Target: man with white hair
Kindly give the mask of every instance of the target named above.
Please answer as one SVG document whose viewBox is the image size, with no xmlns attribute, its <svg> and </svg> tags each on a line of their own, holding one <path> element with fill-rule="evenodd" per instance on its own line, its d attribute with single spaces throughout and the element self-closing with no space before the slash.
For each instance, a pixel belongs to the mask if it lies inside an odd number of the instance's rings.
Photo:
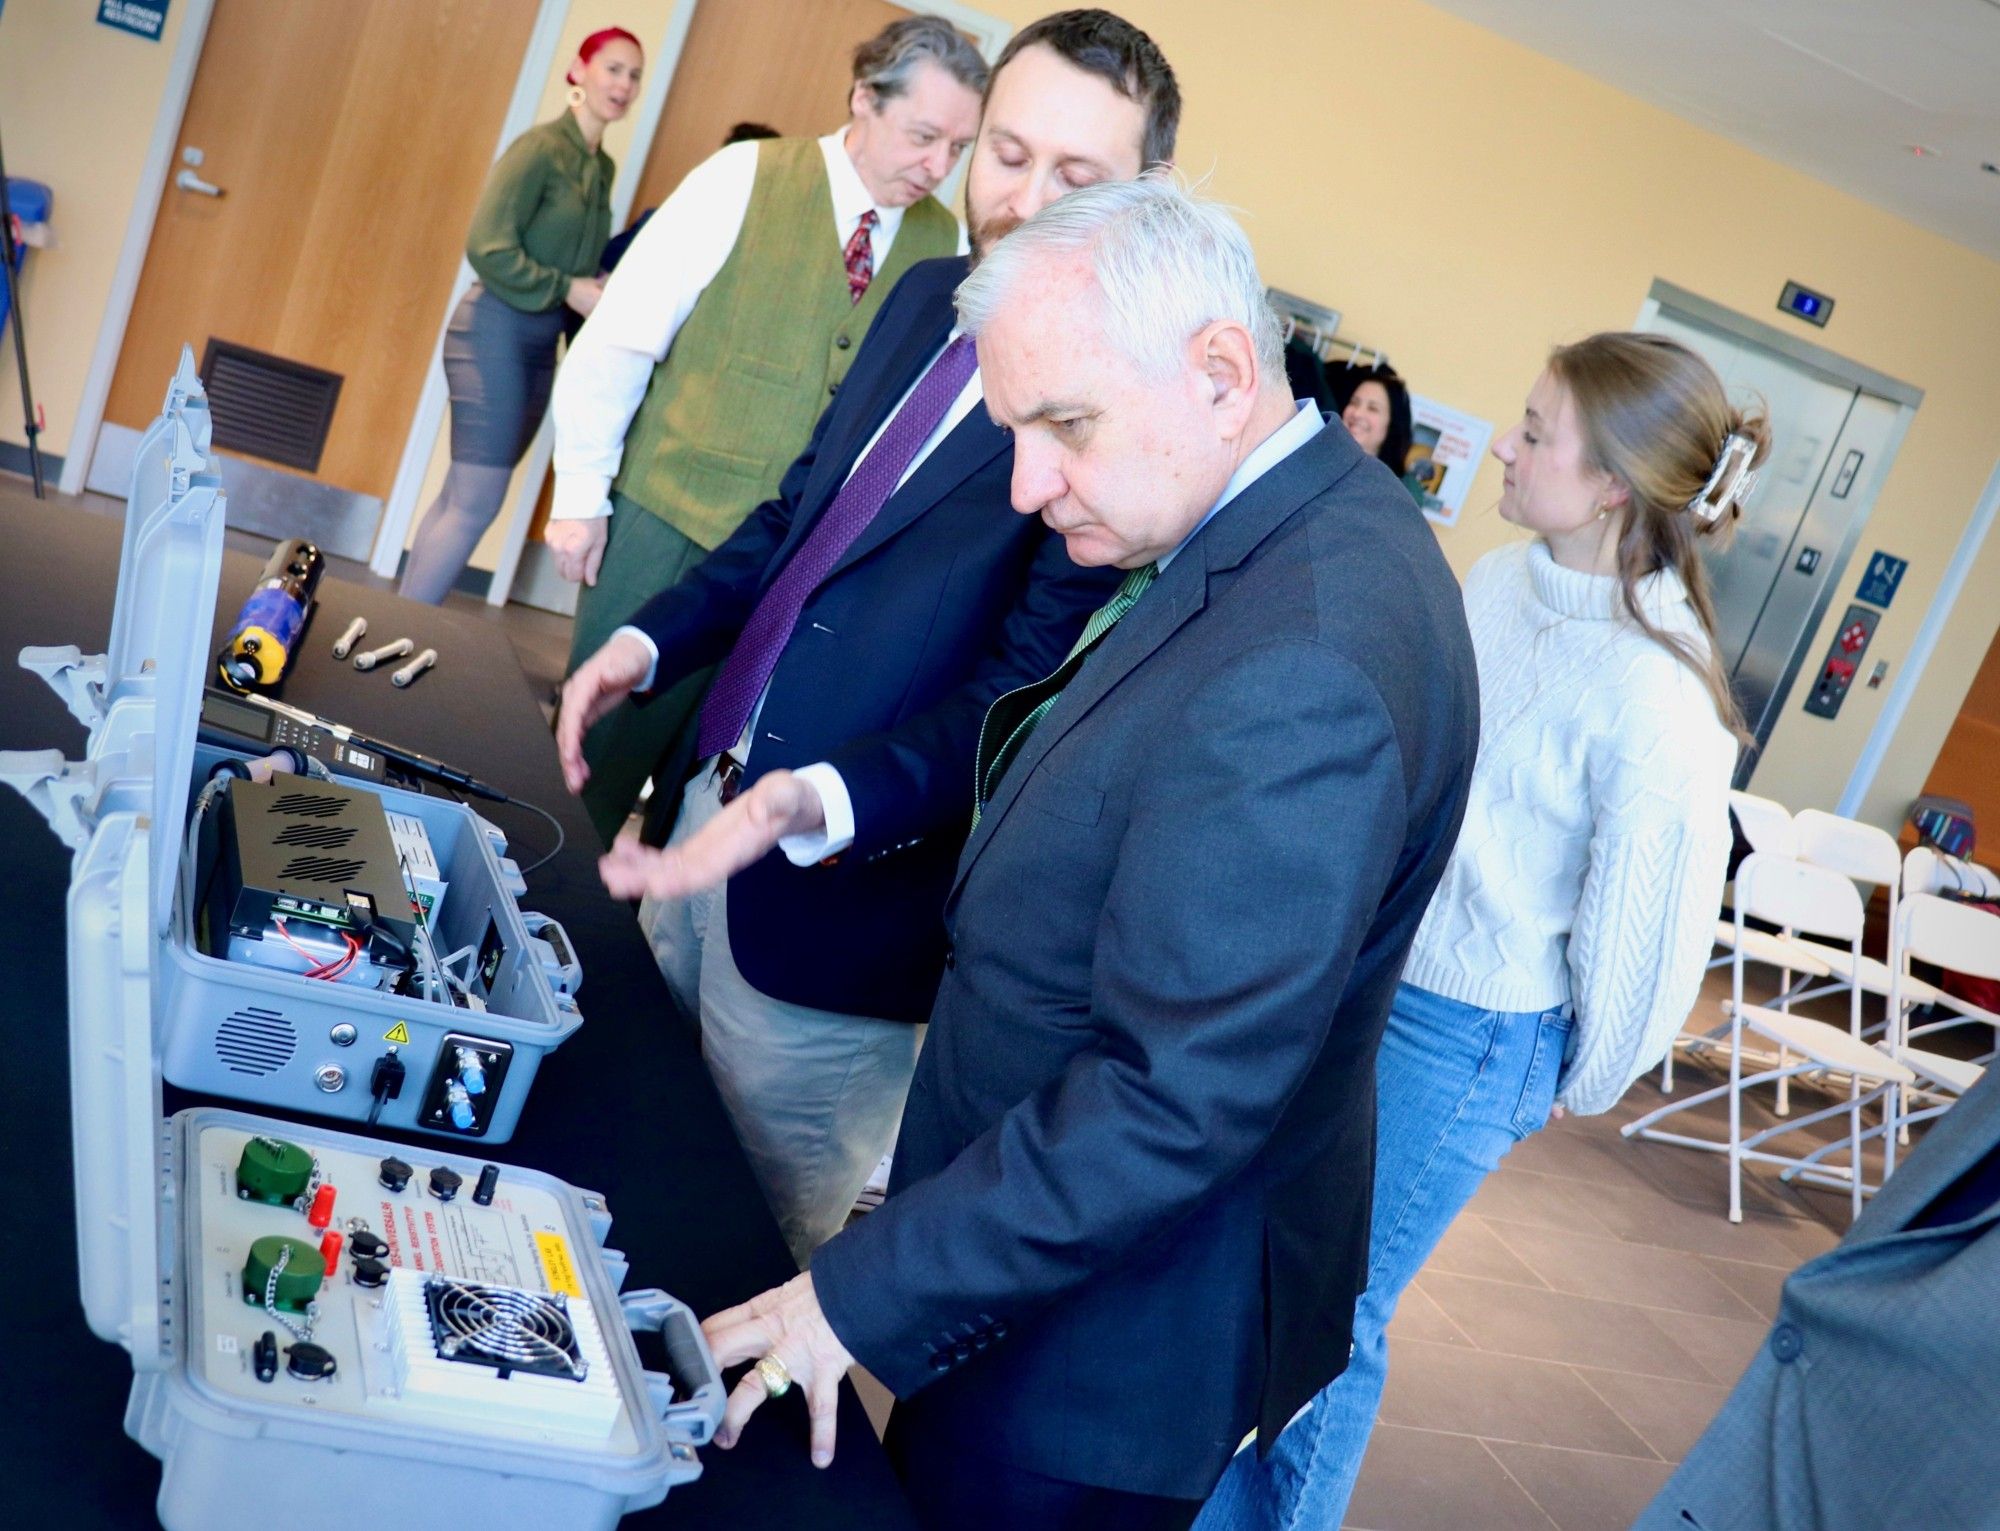
<svg viewBox="0 0 2000 1531">
<path fill-rule="evenodd" d="M 940 1527 L 1186 1527 L 1247 1431 L 1267 1441 L 1346 1363 L 1351 1305 L 1365 1274 L 1374 1123 L 1373 1056 L 1408 945 L 1457 834 L 1477 735 L 1476 673 L 1456 584 L 1420 516 L 1393 477 L 1288 391 L 1275 324 L 1244 233 L 1223 209 L 1151 177 L 1072 192 L 1003 240 L 957 292 L 960 320 L 980 346 L 987 410 L 1014 435 L 1013 506 L 1056 529 L 1079 564 L 1122 567 L 1127 576 L 1054 673 L 995 702 L 976 751 L 977 819 L 945 910 L 952 943 L 884 1207 L 821 1246 L 809 1273 L 705 1324 L 720 1364 L 757 1360 L 733 1392 L 719 1440 L 729 1446 L 764 1399 L 797 1383 L 809 1399 L 814 1460 L 831 1459 L 838 1380 L 857 1360 L 899 1396 L 887 1443 L 922 1523 Z"/>
</svg>

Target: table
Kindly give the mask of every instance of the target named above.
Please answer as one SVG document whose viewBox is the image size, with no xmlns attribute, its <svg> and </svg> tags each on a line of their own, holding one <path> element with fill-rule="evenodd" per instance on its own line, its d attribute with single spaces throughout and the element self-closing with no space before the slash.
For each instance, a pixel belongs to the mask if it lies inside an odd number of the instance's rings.
<svg viewBox="0 0 2000 1531">
<path fill-rule="evenodd" d="M 495 1148 L 497 1162 L 542 1170 L 606 1195 L 614 1220 L 611 1243 L 630 1257 L 633 1286 L 661 1286 L 704 1315 L 784 1281 L 794 1269 L 699 1058 L 698 1040 L 675 1014 L 629 906 L 611 902 L 595 876 L 595 843 L 586 814 L 563 790 L 551 740 L 503 633 L 475 619 L 329 578 L 282 697 L 294 704 L 444 760 L 553 813 L 566 829 L 568 846 L 530 879 L 528 905 L 562 921 L 584 965 L 583 1028 L 544 1061 L 513 1141 Z M 0 1492 L 11 1524 L 81 1531 L 129 1531 L 152 1524 L 159 1465 L 121 1429 L 131 1370 L 125 1352 L 90 1335 L 79 1307 L 70 1165 L 64 910 L 70 855 L 22 798 L 0 789 L 0 885 L 8 894 L 0 947 L 6 963 L 0 1008 L 10 1045 L 0 1067 L 0 1186 L 6 1228 L 0 1270 L 0 1375 L 7 1379 L 8 1426 L 0 1432 Z M 836 1462 L 823 1472 L 810 1466 L 804 1401 L 797 1395 L 765 1407 L 734 1452 L 705 1449 L 703 1477 L 622 1526 L 894 1530 L 915 1525 L 856 1396 L 844 1388 Z M 109 630 L 121 525 L 89 512 L 4 501 L 0 519 L 0 748 L 50 748 L 80 757 L 84 733 L 45 684 L 12 663 L 20 646 L 74 642 L 98 653 Z M 367 647 L 404 635 L 440 653 L 439 665 L 407 691 L 330 659 L 329 645 L 355 614 L 368 618 Z M 524 866 L 554 841 L 546 822 L 513 805 L 475 805 L 503 828 Z M 216 645 L 261 568 L 261 557 L 226 555 L 217 613 L 188 612 L 215 625 Z M 202 1100 L 169 1088 L 169 1112 Z"/>
</svg>

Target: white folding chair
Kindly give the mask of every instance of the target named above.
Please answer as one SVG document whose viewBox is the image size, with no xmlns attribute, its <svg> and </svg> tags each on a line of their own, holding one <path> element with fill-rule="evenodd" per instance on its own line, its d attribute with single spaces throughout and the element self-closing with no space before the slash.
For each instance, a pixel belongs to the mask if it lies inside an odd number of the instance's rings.
<svg viewBox="0 0 2000 1531">
<path fill-rule="evenodd" d="M 1803 949 L 1789 931 L 1769 932 L 1752 928 L 1740 929 L 1741 948 L 1747 960 L 1779 969 L 1779 988 L 1773 1003 L 1780 1008 L 1789 1008 L 1788 994 L 1797 978 L 1822 979 L 1832 975 L 1822 958 Z M 1735 790 L 1729 793 L 1729 808 L 1752 851 L 1795 858 L 1798 838 L 1791 813 L 1774 800 Z M 1703 1033 L 1679 1035 L 1663 1060 L 1660 1085 L 1663 1094 L 1673 1093 L 1675 1053 L 1682 1050 L 1695 1057 L 1712 1051 L 1730 1029 L 1727 1020 Z M 1708 972 L 1731 963 L 1739 946 L 1739 924 L 1732 918 L 1719 918 L 1716 925 L 1715 945 L 1722 950 L 1707 965 Z"/>
<path fill-rule="evenodd" d="M 1981 977 L 2000 978 L 2000 915 L 1926 892 L 1905 892 L 1892 933 L 1891 1032 L 1876 1047 L 1912 1072 L 1914 1082 L 1892 1086 L 1883 1123 L 1863 1136 L 1884 1139 L 1884 1176 L 1893 1172 L 1899 1142 L 1907 1142 L 1907 1126 L 1939 1116 L 1984 1076 L 1982 1064 L 1910 1046 L 1909 1007 L 1902 1002 L 1901 984 L 1908 979 L 1911 961 L 1923 961 Z M 1839 1143 L 1835 1141 L 1782 1174 L 1786 1180 L 1795 1176 L 1823 1184 L 1837 1178 L 1821 1173 L 1818 1160 Z"/>
<path fill-rule="evenodd" d="M 1851 1215 L 1859 1214 L 1862 1197 L 1862 1108 L 1884 1096 L 1892 1085 L 1914 1083 L 1913 1070 L 1862 1039 L 1861 988 L 1850 984 L 1848 1025 L 1843 1027 L 1744 1000 L 1745 943 L 1739 940 L 1733 953 L 1730 1011 L 1730 1074 L 1726 1083 L 1656 1110 L 1621 1128 L 1624 1135 L 1728 1154 L 1729 1163 L 1729 1218 L 1741 1222 L 1741 1173 L 1746 1160 L 1792 1166 L 1806 1161 L 1763 1148 L 1771 1138 L 1847 1113 L 1849 1165 L 1829 1167 L 1816 1155 L 1812 1162 L 1816 1177 L 1839 1177 L 1852 1189 Z M 1863 904 L 1853 883 L 1843 874 L 1757 851 L 1744 859 L 1736 875 L 1734 917 L 1740 933 L 1751 918 L 1843 942 L 1849 959 L 1858 969 L 1864 920 Z M 1744 1090 L 1810 1071 L 1847 1077 L 1848 1099 L 1745 1137 L 1740 1114 Z M 1729 1131 L 1725 1141 L 1665 1131 L 1653 1125 L 1666 1117 L 1719 1097 L 1729 1099 Z M 1776 1045 L 1784 1062 L 1749 1075 L 1744 1073 L 1746 1033 Z"/>
<path fill-rule="evenodd" d="M 1966 894 L 1989 900 L 2000 900 L 2000 873 L 1974 863 L 1946 856 L 1923 846 L 1910 851 L 1903 864 L 1903 893 Z M 1989 1049 L 1980 1061 L 1991 1062 L 2000 1046 L 2000 1014 L 1972 1003 L 1942 989 L 1911 978 L 1905 989 L 1905 1006 L 1926 1005 L 1949 1013 L 1908 1030 L 1906 1039 L 1970 1023 L 1983 1024 L 1993 1028 L 1994 1049 Z"/>
</svg>

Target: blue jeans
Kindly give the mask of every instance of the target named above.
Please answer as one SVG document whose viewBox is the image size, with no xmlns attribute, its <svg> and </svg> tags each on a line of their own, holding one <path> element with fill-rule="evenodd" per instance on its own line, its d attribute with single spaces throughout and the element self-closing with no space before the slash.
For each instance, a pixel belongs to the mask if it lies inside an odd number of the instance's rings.
<svg viewBox="0 0 2000 1531">
<path fill-rule="evenodd" d="M 1402 1292 L 1484 1179 L 1514 1144 L 1543 1126 L 1551 1111 L 1573 1024 L 1565 1012 L 1513 1013 L 1487 1011 L 1404 984 L 1397 990 L 1378 1057 L 1378 1125 L 1367 1289 L 1356 1304 L 1351 1364 L 1283 1430 L 1266 1460 L 1258 1462 L 1254 1446 L 1238 1451 L 1196 1523 L 1195 1531 L 1330 1531 L 1342 1524 L 1386 1380 L 1386 1329 Z"/>
</svg>

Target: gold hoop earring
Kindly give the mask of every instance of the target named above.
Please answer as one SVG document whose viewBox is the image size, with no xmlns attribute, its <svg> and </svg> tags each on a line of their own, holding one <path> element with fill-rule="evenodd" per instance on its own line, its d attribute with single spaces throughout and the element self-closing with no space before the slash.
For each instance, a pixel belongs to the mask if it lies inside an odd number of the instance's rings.
<svg viewBox="0 0 2000 1531">
<path fill-rule="evenodd" d="M 572 85 L 567 94 L 569 104 L 573 107 L 583 106 L 587 96 L 580 85 Z"/>
</svg>

